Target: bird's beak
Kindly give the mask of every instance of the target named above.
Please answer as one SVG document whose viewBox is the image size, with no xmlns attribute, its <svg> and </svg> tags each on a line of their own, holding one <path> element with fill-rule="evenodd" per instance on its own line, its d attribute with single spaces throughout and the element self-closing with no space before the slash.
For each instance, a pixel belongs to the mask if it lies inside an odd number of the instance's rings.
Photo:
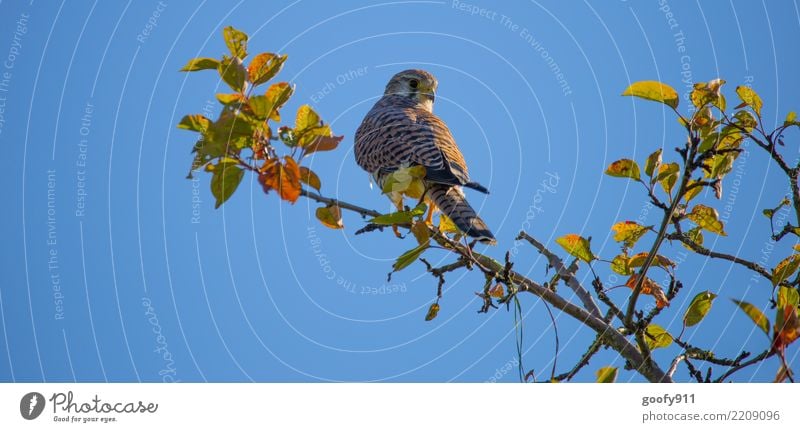
<svg viewBox="0 0 800 432">
<path fill-rule="evenodd" d="M 435 101 L 435 92 L 433 88 L 426 87 L 422 89 L 422 94 L 423 94 L 433 102 Z"/>
</svg>

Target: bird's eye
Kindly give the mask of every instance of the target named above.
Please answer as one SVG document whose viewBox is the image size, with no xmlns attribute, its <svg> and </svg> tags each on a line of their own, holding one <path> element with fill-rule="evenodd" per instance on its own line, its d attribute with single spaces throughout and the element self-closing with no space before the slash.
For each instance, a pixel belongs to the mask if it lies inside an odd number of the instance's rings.
<svg viewBox="0 0 800 432">
<path fill-rule="evenodd" d="M 410 87 L 414 89 L 418 88 L 419 84 L 419 81 L 415 79 L 411 79 L 409 82 Z"/>
</svg>

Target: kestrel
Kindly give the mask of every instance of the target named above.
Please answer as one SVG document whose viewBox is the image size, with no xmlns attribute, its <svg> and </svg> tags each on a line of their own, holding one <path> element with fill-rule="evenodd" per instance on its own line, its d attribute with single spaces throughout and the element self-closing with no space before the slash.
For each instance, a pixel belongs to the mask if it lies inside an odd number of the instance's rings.
<svg viewBox="0 0 800 432">
<path fill-rule="evenodd" d="M 354 150 L 357 163 L 382 187 L 386 179 L 399 168 L 418 165 L 425 167 L 425 198 L 450 218 L 459 229 L 467 235 L 487 244 L 496 244 L 495 237 L 484 222 L 466 200 L 461 187 L 470 188 L 488 194 L 486 187 L 470 180 L 466 163 L 447 125 L 432 112 L 438 82 L 432 74 L 422 70 L 411 69 L 400 72 L 393 76 L 386 86 L 383 96 L 366 115 L 356 133 Z"/>
</svg>

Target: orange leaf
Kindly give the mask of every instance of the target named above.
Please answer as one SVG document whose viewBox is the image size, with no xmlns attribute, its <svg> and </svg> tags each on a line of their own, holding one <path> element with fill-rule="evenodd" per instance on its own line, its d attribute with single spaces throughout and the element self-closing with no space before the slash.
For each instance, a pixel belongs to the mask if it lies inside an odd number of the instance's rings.
<svg viewBox="0 0 800 432">
<path fill-rule="evenodd" d="M 318 151 L 327 151 L 334 150 L 342 140 L 344 136 L 325 136 L 321 135 L 316 137 L 312 142 L 305 147 L 305 154 L 308 155 Z"/>
<path fill-rule="evenodd" d="M 498 283 L 488 290 L 488 292 L 491 297 L 498 298 L 502 298 L 504 294 L 503 284 Z"/>
<path fill-rule="evenodd" d="M 660 309 L 670 304 L 663 290 L 656 282 L 646 276 L 641 289 L 641 294 L 652 295 L 656 301 L 656 307 Z M 631 289 L 634 290 L 639 276 L 638 274 L 632 274 L 625 285 Z"/>
<path fill-rule="evenodd" d="M 797 308 L 792 305 L 785 305 L 783 309 L 782 314 L 778 312 L 779 315 L 775 325 L 775 334 L 772 348 L 781 353 L 783 353 L 786 346 L 787 346 L 800 337 L 800 320 L 797 315 Z"/>
<path fill-rule="evenodd" d="M 277 159 L 272 159 L 265 164 L 259 177 L 259 180 L 262 184 L 266 193 L 271 189 L 277 190 L 282 199 L 293 203 L 299 198 L 302 188 L 300 181 L 301 175 L 299 167 L 295 161 L 289 156 L 285 156 L 285 164 L 283 164 Z"/>
</svg>

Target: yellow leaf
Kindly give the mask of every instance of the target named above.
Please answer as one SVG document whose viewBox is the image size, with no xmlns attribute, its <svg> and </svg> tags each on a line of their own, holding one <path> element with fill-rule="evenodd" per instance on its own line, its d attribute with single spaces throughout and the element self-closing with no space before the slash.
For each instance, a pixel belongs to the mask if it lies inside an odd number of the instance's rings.
<svg viewBox="0 0 800 432">
<path fill-rule="evenodd" d="M 595 259 L 594 255 L 591 251 L 589 241 L 576 234 L 569 234 L 556 239 L 556 243 L 563 247 L 569 254 L 585 261 L 588 263 Z"/>
<path fill-rule="evenodd" d="M 673 337 L 662 327 L 656 324 L 651 324 L 646 327 L 644 338 L 647 345 L 651 350 L 659 348 L 663 348 L 669 346 L 673 341 Z"/>
<path fill-rule="evenodd" d="M 640 170 L 638 165 L 635 161 L 628 159 L 622 159 L 612 163 L 605 172 L 605 174 L 615 177 L 631 178 L 636 180 L 640 180 Z"/>
<path fill-rule="evenodd" d="M 662 149 L 659 149 L 654 152 L 647 158 L 645 168 L 645 172 L 648 176 L 652 177 L 656 169 L 661 165 L 662 161 Z"/>
<path fill-rule="evenodd" d="M 246 52 L 248 38 L 247 34 L 230 26 L 223 28 L 223 36 L 227 46 L 232 56 L 234 56 L 243 59 L 247 56 L 247 50 Z"/>
<path fill-rule="evenodd" d="M 694 180 L 690 180 L 687 184 L 688 191 L 684 194 L 684 199 L 687 203 L 697 196 L 700 192 L 704 186 L 692 186 L 699 182 Z"/>
<path fill-rule="evenodd" d="M 646 252 L 642 252 L 632 256 L 629 261 L 630 268 L 635 268 L 643 266 L 649 254 Z M 669 267 L 674 267 L 676 264 L 666 257 L 657 254 L 653 260 L 652 264 L 666 269 Z"/>
<path fill-rule="evenodd" d="M 699 323 L 707 314 L 710 310 L 713 301 L 717 296 L 717 295 L 708 291 L 706 291 L 696 295 L 693 299 L 686 311 L 683 318 L 683 322 L 686 327 L 691 327 Z"/>
<path fill-rule="evenodd" d="M 609 366 L 605 366 L 596 371 L 597 383 L 614 383 L 617 377 L 618 373 L 618 368 Z"/>
<path fill-rule="evenodd" d="M 749 87 L 745 86 L 739 86 L 735 89 L 738 95 L 744 104 L 750 106 L 756 114 L 760 117 L 761 115 L 761 110 L 763 103 L 759 95 L 753 90 Z"/>
<path fill-rule="evenodd" d="M 632 84 L 621 94 L 624 96 L 634 96 L 645 99 L 663 103 L 673 108 L 677 108 L 679 100 L 678 93 L 671 87 L 665 84 L 655 81 L 641 81 Z"/>
<path fill-rule="evenodd" d="M 270 119 L 277 122 L 281 120 L 279 110 L 289 99 L 295 89 L 286 82 L 279 82 L 271 85 L 265 93 L 265 97 L 270 101 L 272 108 Z"/>
<path fill-rule="evenodd" d="M 187 72 L 191 72 L 195 71 L 212 69 L 216 70 L 219 66 L 219 62 L 217 59 L 207 58 L 194 58 L 189 61 L 180 71 Z"/>
<path fill-rule="evenodd" d="M 334 205 L 331 205 L 323 207 L 317 208 L 316 213 L 315 213 L 318 220 L 325 226 L 332 229 L 340 229 L 344 228 L 342 221 L 341 214 L 341 210 L 338 206 Z"/>
<path fill-rule="evenodd" d="M 252 59 L 248 68 L 248 76 L 253 85 L 259 85 L 269 81 L 271 79 L 280 71 L 287 58 L 287 55 L 279 55 L 271 53 L 260 53 Z"/>
<path fill-rule="evenodd" d="M 718 213 L 716 209 L 701 204 L 697 204 L 687 216 L 692 221 L 702 228 L 708 231 L 722 236 L 726 236 L 722 222 L 719 221 Z"/>
<path fill-rule="evenodd" d="M 671 196 L 671 192 L 678 179 L 678 174 L 680 170 L 680 166 L 676 163 L 672 163 L 666 164 L 659 166 L 659 173 L 657 179 L 666 193 Z"/>
<path fill-rule="evenodd" d="M 307 129 L 321 126 L 321 118 L 309 105 L 305 104 L 298 109 L 295 122 L 295 133 L 298 135 Z"/>
<path fill-rule="evenodd" d="M 732 300 L 741 310 L 745 312 L 748 316 L 765 334 L 769 335 L 769 330 L 770 324 L 768 319 L 759 308 L 749 303 L 733 299 Z"/>
<path fill-rule="evenodd" d="M 652 226 L 645 227 L 631 221 L 624 221 L 614 224 L 611 228 L 615 233 L 614 240 L 618 242 L 624 242 L 624 246 L 627 248 L 632 248 L 635 244 Z"/>
<path fill-rule="evenodd" d="M 440 213 L 439 218 L 439 231 L 446 233 L 454 233 L 458 234 L 460 231 L 451 219 L 443 213 Z"/>
<path fill-rule="evenodd" d="M 440 309 L 439 303 L 435 303 L 430 306 L 425 318 L 425 321 L 430 321 L 436 318 Z"/>
<path fill-rule="evenodd" d="M 430 238 L 430 232 L 426 222 L 421 220 L 416 222 L 411 226 L 410 230 L 420 245 L 428 243 Z"/>
<path fill-rule="evenodd" d="M 784 259 L 773 269 L 772 280 L 773 286 L 776 286 L 786 279 L 793 275 L 797 271 L 800 266 L 800 254 L 794 254 Z"/>
</svg>

